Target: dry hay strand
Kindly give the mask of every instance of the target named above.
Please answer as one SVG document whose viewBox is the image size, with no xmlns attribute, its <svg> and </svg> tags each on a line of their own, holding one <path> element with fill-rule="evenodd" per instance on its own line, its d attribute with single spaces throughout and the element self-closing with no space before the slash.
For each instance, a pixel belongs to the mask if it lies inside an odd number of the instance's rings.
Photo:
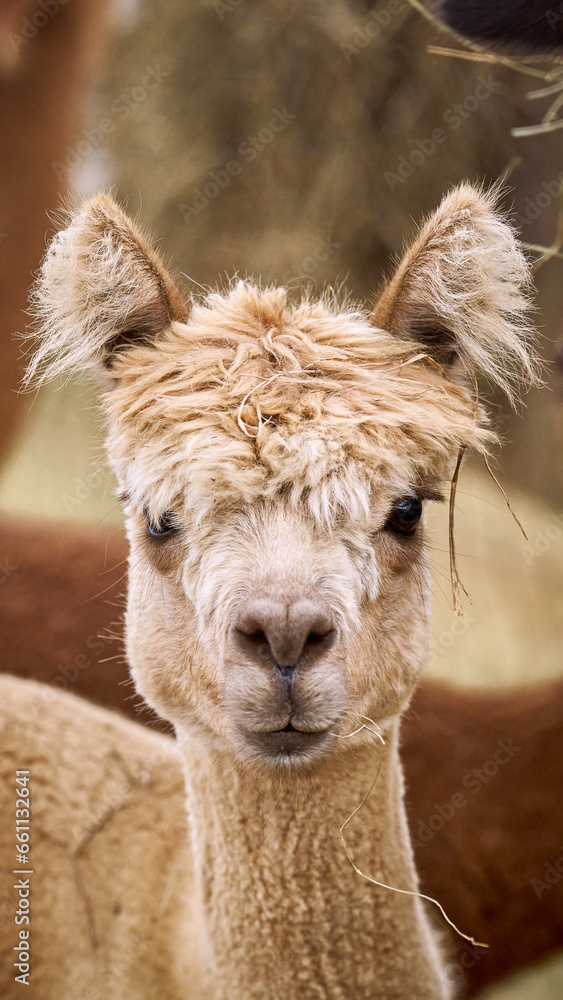
<svg viewBox="0 0 563 1000">
<path fill-rule="evenodd" d="M 390 891 L 426 900 L 437 907 L 446 921 L 459 936 L 477 947 L 488 948 L 487 944 L 476 940 L 473 936 L 466 934 L 460 930 L 448 916 L 439 901 L 432 897 L 417 890 L 407 890 L 381 882 L 362 872 L 355 862 L 348 847 L 344 834 L 345 829 L 359 813 L 370 797 L 377 783 L 384 761 L 386 745 L 377 725 L 373 720 L 362 715 L 355 716 L 351 713 L 347 713 L 358 728 L 351 733 L 338 737 L 342 739 L 348 739 L 365 729 L 369 733 L 380 741 L 382 749 L 377 771 L 370 787 L 362 800 L 340 827 L 339 834 L 347 858 L 356 873 L 371 884 Z"/>
</svg>

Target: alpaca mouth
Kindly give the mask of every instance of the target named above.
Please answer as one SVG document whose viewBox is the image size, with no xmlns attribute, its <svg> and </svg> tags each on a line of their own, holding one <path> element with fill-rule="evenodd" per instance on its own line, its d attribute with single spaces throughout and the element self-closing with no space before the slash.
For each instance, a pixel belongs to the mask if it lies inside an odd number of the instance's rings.
<svg viewBox="0 0 563 1000">
<path fill-rule="evenodd" d="M 290 722 L 284 728 L 271 731 L 247 731 L 246 738 L 255 748 L 274 756 L 289 755 L 297 757 L 321 746 L 327 739 L 330 731 L 326 729 L 312 730 L 304 730 L 295 728 Z"/>
</svg>

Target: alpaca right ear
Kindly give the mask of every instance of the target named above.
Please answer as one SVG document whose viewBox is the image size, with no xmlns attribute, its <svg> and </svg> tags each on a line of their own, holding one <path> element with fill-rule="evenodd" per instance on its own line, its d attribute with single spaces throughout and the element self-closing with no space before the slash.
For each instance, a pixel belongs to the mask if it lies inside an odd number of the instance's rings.
<svg viewBox="0 0 563 1000">
<path fill-rule="evenodd" d="M 401 339 L 414 341 L 454 379 L 471 383 L 479 372 L 504 391 L 511 403 L 515 403 L 523 389 L 539 380 L 539 365 L 532 347 L 532 331 L 527 318 L 531 287 L 530 269 L 511 226 L 498 209 L 496 189 L 487 192 L 463 183 L 448 194 L 422 227 L 381 294 L 371 317 L 373 324 Z"/>
<path fill-rule="evenodd" d="M 41 382 L 62 372 L 91 370 L 109 376 L 117 353 L 137 344 L 152 344 L 173 320 L 186 320 L 187 310 L 179 292 L 160 258 L 149 242 L 116 203 L 102 193 L 86 203 L 69 221 L 67 227 L 57 234 L 51 242 L 32 293 L 32 308 L 37 320 L 36 334 L 40 342 L 26 374 L 26 383 Z"/>
</svg>

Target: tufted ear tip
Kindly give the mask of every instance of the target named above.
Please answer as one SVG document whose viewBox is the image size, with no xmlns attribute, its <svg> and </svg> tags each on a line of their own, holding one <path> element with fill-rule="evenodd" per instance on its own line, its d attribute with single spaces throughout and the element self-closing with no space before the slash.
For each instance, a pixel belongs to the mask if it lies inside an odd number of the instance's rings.
<svg viewBox="0 0 563 1000">
<path fill-rule="evenodd" d="M 413 340 L 454 377 L 474 376 L 478 371 L 503 390 L 513 405 L 527 387 L 539 381 L 540 368 L 534 349 L 534 334 L 529 320 L 532 286 L 529 265 L 519 245 L 515 230 L 498 207 L 499 186 L 488 190 L 465 183 L 452 190 L 423 225 L 381 293 L 372 315 L 372 323 L 402 339 Z"/>
<path fill-rule="evenodd" d="M 70 215 L 65 226 L 51 241 L 32 292 L 31 310 L 36 320 L 34 335 L 39 341 L 39 346 L 28 368 L 26 384 L 35 383 L 65 371 L 92 370 L 100 374 L 109 371 L 118 352 L 140 343 L 153 343 L 174 320 L 184 321 L 187 317 L 187 308 L 170 274 L 149 240 L 108 194 L 101 193 L 86 202 Z"/>
</svg>

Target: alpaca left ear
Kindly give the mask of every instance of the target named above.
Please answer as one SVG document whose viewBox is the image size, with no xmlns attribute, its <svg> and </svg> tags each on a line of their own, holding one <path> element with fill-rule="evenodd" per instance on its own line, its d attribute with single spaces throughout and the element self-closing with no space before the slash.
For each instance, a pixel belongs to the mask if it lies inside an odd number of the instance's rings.
<svg viewBox="0 0 563 1000">
<path fill-rule="evenodd" d="M 446 196 L 437 210 L 425 223 L 382 292 L 371 317 L 374 326 L 384 329 L 400 338 L 416 342 L 453 378 L 474 380 L 476 372 L 480 372 L 504 391 L 513 405 L 524 388 L 537 381 L 539 366 L 532 348 L 533 334 L 526 316 L 530 307 L 531 278 L 529 266 L 520 248 L 513 228 L 497 209 L 495 191 L 487 193 L 463 183 Z"/>
<path fill-rule="evenodd" d="M 32 308 L 37 320 L 36 335 L 40 344 L 31 362 L 26 377 L 27 382 L 38 382 L 67 371 L 93 370 L 107 381 L 117 354 L 131 346 L 153 343 L 172 321 L 187 319 L 187 311 L 180 294 L 159 256 L 146 238 L 111 198 L 102 193 L 86 203 L 69 219 L 66 227 L 54 237 L 48 249 L 32 294 Z"/>
</svg>

